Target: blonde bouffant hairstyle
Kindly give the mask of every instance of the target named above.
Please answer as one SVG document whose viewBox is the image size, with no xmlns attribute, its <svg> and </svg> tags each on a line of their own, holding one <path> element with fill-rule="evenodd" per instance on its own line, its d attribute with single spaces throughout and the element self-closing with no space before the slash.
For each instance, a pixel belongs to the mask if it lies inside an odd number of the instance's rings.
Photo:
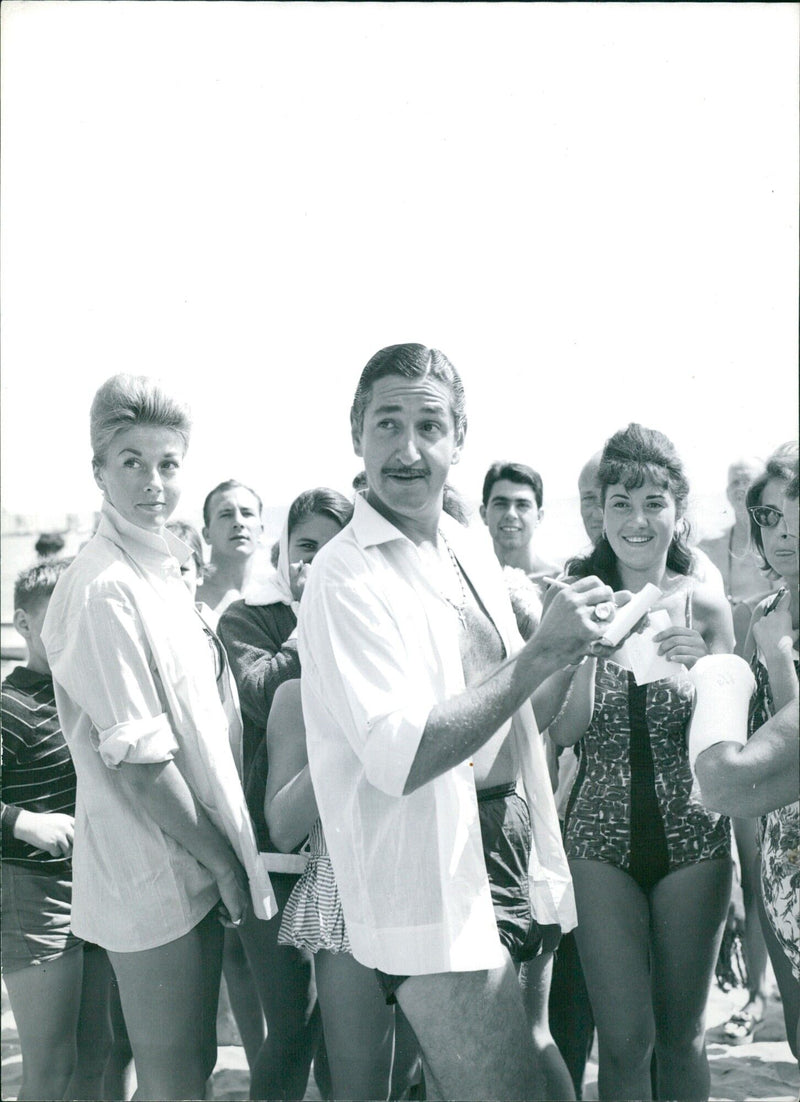
<svg viewBox="0 0 800 1102">
<path fill-rule="evenodd" d="M 90 411 L 90 434 L 94 467 L 103 466 L 112 439 L 119 431 L 141 425 L 148 425 L 171 429 L 181 437 L 185 451 L 188 446 L 191 429 L 191 419 L 188 407 L 168 393 L 158 380 L 145 375 L 117 374 L 106 380 L 95 394 Z"/>
</svg>

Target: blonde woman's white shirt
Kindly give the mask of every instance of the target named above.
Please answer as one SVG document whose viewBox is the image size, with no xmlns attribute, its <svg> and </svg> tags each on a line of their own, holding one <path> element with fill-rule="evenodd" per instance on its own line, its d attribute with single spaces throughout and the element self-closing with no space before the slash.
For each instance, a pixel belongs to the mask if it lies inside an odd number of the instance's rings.
<svg viewBox="0 0 800 1102">
<path fill-rule="evenodd" d="M 402 975 L 494 968 L 503 962 L 484 859 L 472 765 L 466 760 L 408 795 L 402 794 L 432 707 L 464 691 L 457 614 L 442 592 L 418 547 L 359 496 L 352 522 L 318 553 L 303 595 L 298 628 L 303 703 L 311 776 L 341 898 L 353 954 L 363 965 Z M 529 701 L 511 721 L 522 781 L 531 814 L 533 837 L 529 879 L 533 915 L 539 923 L 559 923 L 565 931 L 576 925 L 574 897 L 542 744 Z M 522 646 L 500 566 L 483 541 L 444 514 L 439 525 L 497 629 L 509 654 Z"/>
<path fill-rule="evenodd" d="M 276 910 L 268 875 L 262 866 L 228 738 L 228 723 L 216 689 L 214 658 L 188 590 L 180 577 L 180 564 L 191 551 L 168 530 L 162 536 L 130 524 L 109 504 L 104 502 L 98 531 L 58 582 L 50 602 L 42 634 L 51 667 L 60 722 L 75 765 L 77 785 L 73 866 L 72 930 L 78 936 L 116 952 L 140 951 L 168 943 L 190 931 L 219 900 L 214 876 L 139 806 L 117 770 L 122 762 L 143 764 L 175 760 L 199 804 L 228 839 L 248 872 L 254 909 L 260 917 L 270 917 Z"/>
</svg>

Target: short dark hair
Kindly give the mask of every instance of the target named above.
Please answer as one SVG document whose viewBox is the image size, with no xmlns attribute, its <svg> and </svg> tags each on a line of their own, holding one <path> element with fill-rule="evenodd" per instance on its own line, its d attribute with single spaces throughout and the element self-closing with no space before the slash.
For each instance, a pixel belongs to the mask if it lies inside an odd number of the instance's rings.
<svg viewBox="0 0 800 1102">
<path fill-rule="evenodd" d="M 42 557 L 46 557 L 56 555 L 64 549 L 65 543 L 64 537 L 59 532 L 42 532 L 34 545 L 36 553 Z"/>
<path fill-rule="evenodd" d="M 488 504 L 493 486 L 497 481 L 506 480 L 530 486 L 533 492 L 538 508 L 542 509 L 543 497 L 543 484 L 540 474 L 529 466 L 521 463 L 499 461 L 492 464 L 485 477 L 483 485 L 482 501 L 485 508 Z"/>
<path fill-rule="evenodd" d="M 342 494 L 325 486 L 302 492 L 290 506 L 288 517 L 288 532 L 290 536 L 296 526 L 312 515 L 324 515 L 330 517 L 342 528 L 348 524 L 353 514 L 354 507 L 352 502 Z"/>
<path fill-rule="evenodd" d="M 671 440 L 664 433 L 631 422 L 625 429 L 619 431 L 606 441 L 597 475 L 604 504 L 608 487 L 620 483 L 628 490 L 640 488 L 648 477 L 657 485 L 670 492 L 675 502 L 676 519 L 684 521 L 676 530 L 668 549 L 666 565 L 672 570 L 685 576 L 691 573 L 693 559 L 688 545 L 689 527 L 685 517 L 689 493 L 689 484 L 683 464 Z M 565 565 L 569 576 L 585 577 L 593 574 L 616 590 L 623 588 L 616 557 L 604 532 L 589 555 L 572 559 Z"/>
<path fill-rule="evenodd" d="M 41 563 L 22 572 L 16 578 L 14 589 L 14 610 L 23 609 L 29 612 L 45 599 L 49 599 L 59 579 L 73 561 L 73 557 L 51 560 Z"/>
<path fill-rule="evenodd" d="M 385 347 L 373 355 L 362 371 L 352 404 L 350 417 L 353 430 L 360 432 L 363 428 L 364 413 L 369 403 L 373 385 L 380 379 L 390 375 L 397 375 L 410 379 L 430 377 L 444 384 L 450 390 L 452 411 L 457 435 L 462 436 L 466 433 L 467 424 L 463 383 L 455 367 L 443 352 L 417 343 L 405 343 Z"/>
<path fill-rule="evenodd" d="M 261 515 L 263 507 L 260 496 L 250 487 L 234 479 L 229 479 L 220 483 L 209 492 L 203 504 L 203 518 L 205 527 L 209 524 L 212 502 L 215 495 L 236 488 L 243 488 L 254 496 L 258 502 L 259 511 L 259 515 Z"/>
<path fill-rule="evenodd" d="M 780 446 L 767 460 L 764 473 L 750 484 L 746 494 L 746 506 L 748 510 L 752 507 L 761 504 L 762 495 L 769 481 L 780 480 L 787 484 L 786 493 L 798 475 L 798 445 L 796 441 L 790 441 Z M 771 569 L 765 558 L 761 529 L 749 515 L 751 540 L 766 568 Z"/>
</svg>

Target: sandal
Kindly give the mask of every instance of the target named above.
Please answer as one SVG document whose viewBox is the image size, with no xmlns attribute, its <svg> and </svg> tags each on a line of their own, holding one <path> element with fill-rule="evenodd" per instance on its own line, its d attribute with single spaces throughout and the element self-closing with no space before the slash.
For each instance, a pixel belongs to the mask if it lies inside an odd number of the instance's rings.
<svg viewBox="0 0 800 1102">
<path fill-rule="evenodd" d="M 739 1045 L 753 1042 L 755 1030 L 762 1024 L 763 1018 L 757 1018 L 753 1013 L 743 1009 L 730 1017 L 723 1027 L 725 1042 L 732 1045 Z"/>
</svg>

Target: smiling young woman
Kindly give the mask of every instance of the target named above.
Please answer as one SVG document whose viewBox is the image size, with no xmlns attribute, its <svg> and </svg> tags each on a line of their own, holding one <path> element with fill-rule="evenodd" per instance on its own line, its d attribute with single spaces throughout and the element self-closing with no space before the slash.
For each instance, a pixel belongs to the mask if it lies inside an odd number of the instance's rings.
<svg viewBox="0 0 800 1102">
<path fill-rule="evenodd" d="M 576 936 L 600 1040 L 599 1088 L 601 1098 L 651 1098 L 650 1064 L 656 1049 L 659 1097 L 699 1099 L 708 1097 L 709 1075 L 703 1040 L 704 1011 L 727 911 L 731 877 L 728 821 L 705 811 L 694 802 L 685 735 L 692 708 L 692 690 L 684 674 L 703 654 L 733 650 L 731 612 L 722 594 L 709 591 L 692 574 L 684 521 L 689 485 L 674 447 L 664 435 L 633 423 L 606 442 L 598 472 L 605 530 L 590 556 L 568 563 L 568 572 L 577 578 L 595 574 L 616 590 L 638 591 L 651 582 L 664 594 L 656 606 L 667 613 L 671 625 L 653 637 L 662 656 L 675 665 L 675 675 L 639 685 L 622 655 L 587 660 L 575 676 L 566 709 L 549 731 L 555 742 L 568 746 L 582 740 L 580 765 L 566 811 L 565 843 L 576 892 L 579 923 Z"/>
</svg>

